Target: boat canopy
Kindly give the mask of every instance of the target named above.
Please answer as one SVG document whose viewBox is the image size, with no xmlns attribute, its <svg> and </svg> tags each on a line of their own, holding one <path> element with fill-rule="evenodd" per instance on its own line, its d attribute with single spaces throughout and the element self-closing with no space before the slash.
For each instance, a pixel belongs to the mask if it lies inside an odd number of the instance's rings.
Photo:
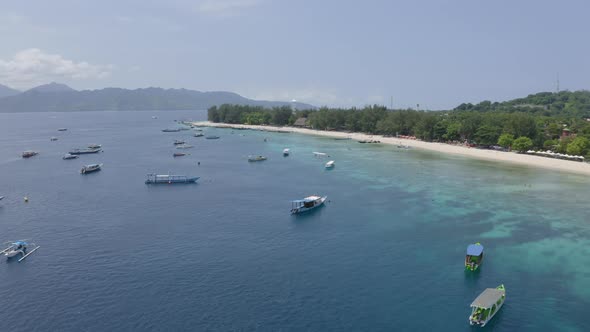
<svg viewBox="0 0 590 332">
<path fill-rule="evenodd" d="M 472 302 L 471 307 L 483 308 L 484 309 L 489 309 L 499 300 L 500 300 L 505 293 L 505 291 L 503 290 L 492 288 L 488 288 L 483 292 Z"/>
<path fill-rule="evenodd" d="M 300 200 L 295 200 L 291 202 L 295 203 L 301 203 L 312 202 L 320 198 L 319 196 L 310 196 Z"/>
<path fill-rule="evenodd" d="M 482 253 L 484 248 L 481 244 L 477 243 L 479 244 L 472 244 L 467 247 L 467 255 L 474 256 L 480 256 Z"/>
<path fill-rule="evenodd" d="M 13 243 L 12 244 L 17 246 L 22 245 L 27 245 L 27 243 L 23 241 L 16 241 Z"/>
</svg>

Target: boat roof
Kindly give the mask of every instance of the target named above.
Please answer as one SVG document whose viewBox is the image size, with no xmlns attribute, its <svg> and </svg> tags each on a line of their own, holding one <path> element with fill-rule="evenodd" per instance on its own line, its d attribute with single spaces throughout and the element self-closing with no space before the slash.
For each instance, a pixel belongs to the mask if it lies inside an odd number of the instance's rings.
<svg viewBox="0 0 590 332">
<path fill-rule="evenodd" d="M 18 241 L 16 241 L 11 244 L 15 245 L 26 245 L 28 244 L 24 241 L 20 240 Z"/>
<path fill-rule="evenodd" d="M 312 195 L 314 196 L 309 196 L 303 199 L 291 201 L 295 203 L 300 202 L 309 202 L 314 201 L 321 198 L 322 197 L 318 196 Z"/>
<path fill-rule="evenodd" d="M 472 244 L 467 247 L 467 255 L 474 256 L 478 256 L 482 254 L 484 248 L 481 244 L 477 243 L 476 244 Z"/>
<path fill-rule="evenodd" d="M 492 288 L 487 288 L 472 302 L 471 307 L 476 307 L 480 308 L 487 309 L 491 308 L 506 292 L 503 290 Z"/>
</svg>

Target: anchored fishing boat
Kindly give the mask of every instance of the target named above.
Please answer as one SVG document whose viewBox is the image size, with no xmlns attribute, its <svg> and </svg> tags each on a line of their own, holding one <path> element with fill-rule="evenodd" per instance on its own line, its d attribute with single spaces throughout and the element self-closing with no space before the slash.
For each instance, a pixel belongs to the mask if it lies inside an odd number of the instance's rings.
<svg viewBox="0 0 590 332">
<path fill-rule="evenodd" d="M 197 137 L 203 137 L 204 135 L 205 134 L 198 132 L 200 133 L 196 133 L 192 136 Z"/>
<path fill-rule="evenodd" d="M 59 128 L 58 131 L 63 131 L 61 132 L 66 131 L 69 129 L 65 128 Z"/>
<path fill-rule="evenodd" d="M 335 164 L 335 161 L 331 160 L 333 161 L 330 161 L 325 164 L 325 168 L 328 169 L 334 168 Z"/>
<path fill-rule="evenodd" d="M 483 260 L 484 252 L 483 254 L 484 247 L 479 243 L 472 244 L 467 247 L 466 255 L 465 260 L 465 267 L 467 270 L 474 271 L 478 269 L 481 264 Z"/>
<path fill-rule="evenodd" d="M 180 144 L 182 145 L 178 145 L 177 144 L 176 149 L 186 149 L 193 148 L 193 146 L 188 144 Z"/>
<path fill-rule="evenodd" d="M 30 151 L 24 151 L 22 154 L 22 158 L 29 158 L 39 154 L 40 153 L 36 151 L 32 151 L 28 150 Z"/>
<path fill-rule="evenodd" d="M 103 164 L 90 164 L 82 167 L 82 168 L 80 171 L 81 174 L 85 174 L 95 172 L 101 170 L 101 168 Z"/>
<path fill-rule="evenodd" d="M 490 321 L 503 305 L 506 298 L 505 286 L 503 284 L 495 288 L 489 288 L 485 290 L 471 303 L 472 312 L 469 318 L 470 325 L 479 325 L 483 327 Z"/>
<path fill-rule="evenodd" d="M 88 148 L 84 149 L 74 149 L 70 151 L 69 150 L 69 154 L 75 155 L 90 154 L 97 153 L 103 151 L 99 148 Z"/>
<path fill-rule="evenodd" d="M 181 152 L 177 152 L 173 154 L 173 157 L 181 157 L 187 155 L 186 153 Z"/>
<path fill-rule="evenodd" d="M 91 149 L 101 149 L 102 145 L 100 144 L 91 144 L 86 148 Z"/>
<path fill-rule="evenodd" d="M 326 153 L 320 152 L 313 152 L 315 158 L 316 157 L 320 158 L 324 157 L 328 157 L 330 156 Z"/>
<path fill-rule="evenodd" d="M 283 150 L 283 156 L 285 156 L 285 157 L 290 155 L 290 149 L 286 148 Z"/>
<path fill-rule="evenodd" d="M 51 136 L 50 141 L 56 141 L 59 139 L 56 137 L 52 137 Z"/>
<path fill-rule="evenodd" d="M 267 158 L 263 156 L 257 155 L 259 156 L 250 156 L 248 157 L 248 161 L 251 162 L 263 161 L 267 160 Z"/>
<path fill-rule="evenodd" d="M 190 177 L 183 175 L 164 175 L 148 174 L 145 183 L 148 184 L 180 184 L 195 183 L 200 177 Z"/>
<path fill-rule="evenodd" d="M 175 140 L 173 144 L 176 145 L 180 145 L 185 144 L 185 141 L 181 140 Z"/>
<path fill-rule="evenodd" d="M 65 154 L 62 158 L 63 160 L 67 160 L 76 159 L 80 156 L 79 155 L 75 155 L 67 153 L 68 154 Z"/>
<path fill-rule="evenodd" d="M 372 144 L 378 143 L 382 143 L 378 140 L 368 139 L 370 140 L 359 140 L 358 143 L 374 143 Z"/>
<path fill-rule="evenodd" d="M 313 195 L 300 200 L 296 200 L 291 202 L 292 203 L 291 214 L 297 214 L 309 211 L 323 205 L 327 198 L 327 196 L 322 196 L 324 197 Z"/>
<path fill-rule="evenodd" d="M 10 245 L 0 252 L 0 254 L 4 254 L 8 259 L 19 255 L 23 256 L 17 261 L 20 262 L 41 247 L 33 243 L 29 243 L 24 240 L 19 240 L 12 242 L 5 242 Z M 29 247 L 33 247 L 33 249 L 29 251 Z"/>
<path fill-rule="evenodd" d="M 180 129 L 178 128 L 176 129 L 163 129 L 162 132 L 180 132 Z"/>
<path fill-rule="evenodd" d="M 221 138 L 219 136 L 211 135 L 212 136 L 207 136 L 204 138 L 209 139 L 217 139 Z"/>
</svg>

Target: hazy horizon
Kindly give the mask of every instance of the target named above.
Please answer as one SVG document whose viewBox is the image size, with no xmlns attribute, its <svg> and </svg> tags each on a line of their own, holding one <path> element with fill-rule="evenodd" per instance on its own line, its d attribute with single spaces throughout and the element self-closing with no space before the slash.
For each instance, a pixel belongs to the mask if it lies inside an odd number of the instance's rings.
<svg viewBox="0 0 590 332">
<path fill-rule="evenodd" d="M 584 42 L 589 23 L 585 19 L 590 3 L 572 0 L 556 3 L 534 1 L 479 3 L 462 0 L 445 4 L 434 1 L 420 1 L 409 3 L 391 3 L 384 1 L 344 4 L 335 1 L 290 3 L 286 1 L 243 0 L 143 2 L 137 1 L 88 3 L 61 0 L 49 2 L 6 3 L 0 16 L 0 32 L 5 38 L 0 50 L 0 84 L 23 90 L 52 81 L 66 84 L 78 90 L 116 87 L 133 89 L 150 87 L 181 88 L 202 91 L 232 91 L 249 98 L 280 101 L 294 100 L 319 106 L 359 106 L 376 103 L 389 106 L 391 96 L 395 108 L 415 107 L 419 103 L 421 109 L 450 109 L 464 102 L 501 101 L 525 96 L 532 93 L 556 90 L 558 77 L 561 91 L 588 89 L 590 66 L 586 56 L 589 47 Z"/>
</svg>

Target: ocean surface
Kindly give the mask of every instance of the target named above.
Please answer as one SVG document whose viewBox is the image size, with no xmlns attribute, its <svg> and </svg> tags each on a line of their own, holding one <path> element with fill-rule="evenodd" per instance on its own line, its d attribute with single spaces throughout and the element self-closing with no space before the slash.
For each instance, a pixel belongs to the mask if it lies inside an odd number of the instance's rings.
<svg viewBox="0 0 590 332">
<path fill-rule="evenodd" d="M 192 132 L 164 133 L 160 129 L 176 127 L 175 119 L 205 120 L 206 112 L 160 112 L 101 112 L 0 114 L 0 197 L 0 242 L 28 238 L 42 247 L 21 263 L 0 258 L 0 331 L 454 331 L 477 331 L 468 325 L 469 305 L 484 289 L 504 283 L 508 292 L 505 305 L 484 330 L 495 331 L 590 331 L 590 264 L 589 179 L 583 176 L 380 145 L 299 135 L 209 128 L 203 132 L 222 136 L 218 141 L 192 137 Z M 143 183 L 147 172 L 201 176 L 197 185 L 149 186 Z M 328 194 L 328 204 L 306 215 L 290 216 L 290 201 L 311 194 Z M 477 273 L 465 273 L 463 265 L 466 245 L 480 241 L 485 247 L 485 261 Z M 101 143 L 105 152 L 72 160 L 60 159 L 69 149 Z M 195 146 L 186 157 L 173 158 L 175 138 Z M 104 163 L 102 172 L 79 175 L 82 164 Z M 267 162 L 247 163 L 248 154 L 266 155 Z M 22 160 L 20 153 L 28 149 L 41 151 L 38 156 Z M 336 160 L 336 168 L 328 171 L 322 166 L 329 160 Z M 315 158 L 313 151 L 329 153 L 330 159 Z M 284 147 L 291 148 L 291 157 L 281 156 Z"/>
</svg>

